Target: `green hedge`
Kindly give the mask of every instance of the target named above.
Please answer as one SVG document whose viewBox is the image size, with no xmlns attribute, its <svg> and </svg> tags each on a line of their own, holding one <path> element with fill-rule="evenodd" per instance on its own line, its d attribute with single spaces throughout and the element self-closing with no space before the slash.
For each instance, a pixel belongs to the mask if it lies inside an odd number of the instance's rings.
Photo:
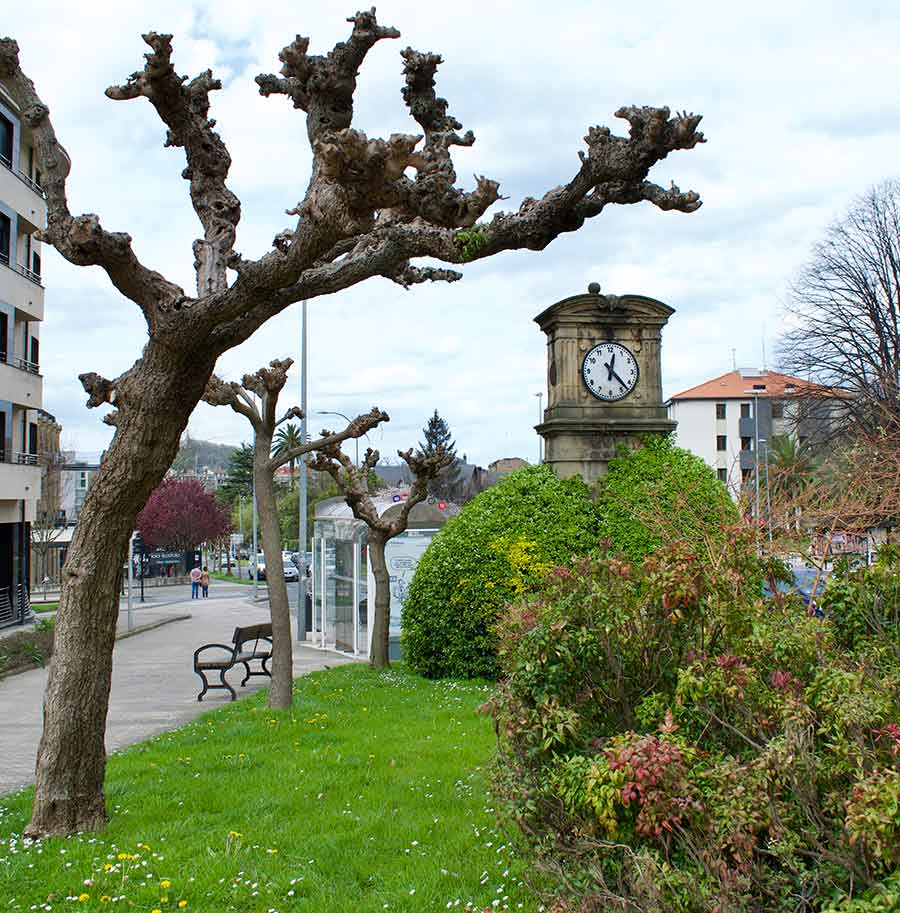
<svg viewBox="0 0 900 913">
<path fill-rule="evenodd" d="M 533 589 L 551 567 L 567 562 L 574 555 L 587 554 L 598 542 L 596 515 L 587 486 L 579 479 L 560 481 L 546 465 L 519 470 L 477 497 L 438 533 L 420 561 L 404 605 L 402 631 L 404 657 L 414 671 L 426 677 L 496 677 L 498 670 L 495 623 L 503 607 L 518 596 Z"/>
<path fill-rule="evenodd" d="M 643 447 L 612 460 L 605 475 L 597 485 L 598 500 L 597 505 L 601 534 L 610 541 L 612 550 L 638 560 L 656 550 L 665 541 L 680 540 L 691 546 L 701 546 L 707 537 L 720 542 L 724 537 L 724 528 L 738 520 L 738 512 L 724 485 L 719 481 L 714 471 L 699 457 L 674 445 L 670 437 L 647 437 Z"/>
</svg>

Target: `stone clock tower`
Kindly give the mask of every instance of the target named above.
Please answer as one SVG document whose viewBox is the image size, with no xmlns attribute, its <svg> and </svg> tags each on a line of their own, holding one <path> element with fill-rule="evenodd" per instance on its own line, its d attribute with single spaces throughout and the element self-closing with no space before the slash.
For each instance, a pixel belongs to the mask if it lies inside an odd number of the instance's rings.
<svg viewBox="0 0 900 913">
<path fill-rule="evenodd" d="M 569 297 L 544 310 L 534 319 L 548 338 L 548 399 L 542 423 L 535 428 L 544 440 L 544 460 L 562 479 L 579 473 L 589 485 L 601 476 L 620 446 L 634 447 L 642 435 L 669 433 L 677 424 L 669 420 L 662 399 L 660 359 L 661 330 L 675 310 L 659 301 L 639 295 L 602 295 L 598 284 L 592 282 L 587 293 Z"/>
</svg>

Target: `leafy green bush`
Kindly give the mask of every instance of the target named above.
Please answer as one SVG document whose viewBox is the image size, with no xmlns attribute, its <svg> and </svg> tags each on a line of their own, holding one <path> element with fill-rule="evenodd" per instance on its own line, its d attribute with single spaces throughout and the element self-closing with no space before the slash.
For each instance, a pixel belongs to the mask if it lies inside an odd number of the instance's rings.
<svg viewBox="0 0 900 913">
<path fill-rule="evenodd" d="M 833 618 L 838 635 L 845 646 L 853 648 L 871 639 L 878 641 L 884 647 L 900 652 L 900 549 L 894 545 L 884 545 L 879 549 L 875 563 L 870 567 L 853 569 L 846 560 L 838 561 L 819 602 L 821 608 Z"/>
<path fill-rule="evenodd" d="M 670 437 L 650 436 L 645 439 L 643 446 L 611 461 L 607 473 L 598 483 L 598 510 L 602 535 L 613 543 L 614 549 L 638 560 L 656 549 L 665 542 L 678 540 L 699 544 L 710 538 L 721 543 L 722 530 L 737 520 L 738 512 L 725 487 L 717 478 L 715 473 L 702 459 L 674 445 Z"/>
<path fill-rule="evenodd" d="M 596 515 L 586 486 L 578 479 L 560 481 L 547 466 L 522 468 L 478 496 L 439 532 L 418 564 L 403 610 L 402 637 L 405 659 L 414 671 L 427 677 L 496 677 L 498 670 L 494 624 L 506 603 L 535 587 L 552 567 L 569 561 L 572 556 L 586 554 L 597 542 Z"/>
<path fill-rule="evenodd" d="M 756 582 L 764 572 L 752 549 L 756 533 L 747 527 L 729 527 L 718 553 L 670 543 L 639 562 L 622 557 L 591 557 L 553 571 L 544 590 L 513 605 L 498 624 L 503 681 L 485 709 L 494 716 L 500 738 L 494 781 L 499 799 L 530 841 L 540 864 L 557 878 L 556 911 L 670 910 L 682 913 L 809 913 L 831 909 L 879 912 L 893 889 L 878 888 L 900 865 L 900 672 L 895 655 L 867 639 L 851 651 L 831 621 L 809 616 L 791 600 L 762 602 Z M 852 906 L 868 889 L 872 903 Z"/>
</svg>

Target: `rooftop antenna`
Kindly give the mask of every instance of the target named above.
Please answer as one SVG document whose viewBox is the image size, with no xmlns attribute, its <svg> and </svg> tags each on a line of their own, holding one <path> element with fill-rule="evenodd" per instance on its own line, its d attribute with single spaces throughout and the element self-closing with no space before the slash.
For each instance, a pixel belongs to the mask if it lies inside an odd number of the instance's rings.
<svg viewBox="0 0 900 913">
<path fill-rule="evenodd" d="M 732 351 L 732 356 L 733 370 L 737 370 L 736 355 L 736 348 L 732 348 L 731 353 Z"/>
<path fill-rule="evenodd" d="M 762 354 L 762 363 L 763 371 L 767 370 L 766 348 L 765 343 L 765 324 L 763 323 L 761 338 Z"/>
</svg>

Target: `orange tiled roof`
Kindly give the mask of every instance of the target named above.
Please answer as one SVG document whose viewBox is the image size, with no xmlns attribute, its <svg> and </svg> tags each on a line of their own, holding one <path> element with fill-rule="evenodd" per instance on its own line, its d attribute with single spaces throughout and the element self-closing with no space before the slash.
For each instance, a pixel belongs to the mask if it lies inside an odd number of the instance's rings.
<svg viewBox="0 0 900 913">
<path fill-rule="evenodd" d="M 772 371 L 761 372 L 752 374 L 735 370 L 671 396 L 671 400 L 708 399 L 746 399 L 753 394 L 746 392 L 753 390 L 754 386 L 765 385 L 763 389 L 756 391 L 759 396 L 780 396 L 803 389 L 819 388 L 824 392 L 826 388 L 802 379 Z M 787 390 L 792 386 L 795 390 Z"/>
</svg>

